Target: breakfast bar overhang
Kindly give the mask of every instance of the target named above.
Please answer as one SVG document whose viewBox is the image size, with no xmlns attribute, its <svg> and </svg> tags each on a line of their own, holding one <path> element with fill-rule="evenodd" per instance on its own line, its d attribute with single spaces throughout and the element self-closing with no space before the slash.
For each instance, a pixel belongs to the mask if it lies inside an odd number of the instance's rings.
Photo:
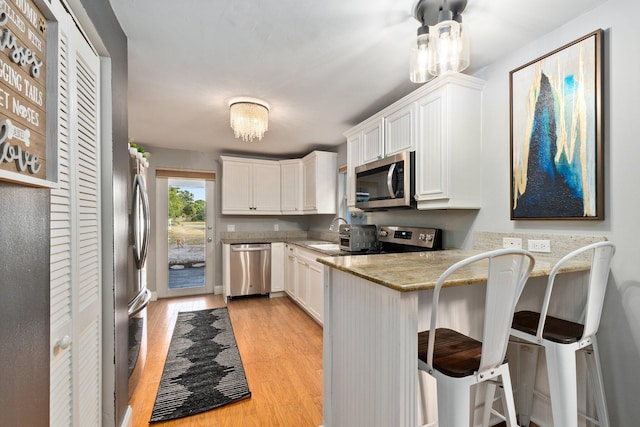
<svg viewBox="0 0 640 427">
<path fill-rule="evenodd" d="M 430 328 L 429 321 L 433 288 L 440 275 L 451 265 L 481 251 L 452 249 L 443 251 L 351 256 L 322 258 L 317 261 L 325 265 L 324 278 L 323 418 L 325 427 L 376 426 L 384 427 L 393 426 L 414 427 L 419 425 L 419 412 L 428 419 L 435 407 L 418 410 L 419 398 L 418 394 L 417 333 Z M 486 269 L 463 269 L 446 281 L 440 298 L 441 310 L 440 325 L 462 331 L 475 338 L 480 338 L 482 330 L 482 314 Z M 526 287 L 518 307 L 525 307 L 530 303 L 536 305 L 535 287 L 544 289 L 544 283 L 555 262 L 551 259 L 536 258 L 536 264 L 529 281 L 538 281 L 529 292 Z M 560 272 L 564 275 L 575 276 L 579 282 L 589 268 L 589 261 L 576 261 Z"/>
</svg>

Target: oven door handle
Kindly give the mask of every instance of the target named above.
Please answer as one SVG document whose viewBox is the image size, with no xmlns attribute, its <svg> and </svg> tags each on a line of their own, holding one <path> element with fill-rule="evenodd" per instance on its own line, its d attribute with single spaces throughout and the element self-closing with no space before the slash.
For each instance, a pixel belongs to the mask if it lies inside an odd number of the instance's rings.
<svg viewBox="0 0 640 427">
<path fill-rule="evenodd" d="M 387 174 L 387 188 L 389 193 L 389 197 L 393 199 L 396 198 L 395 193 L 393 186 L 393 179 L 395 171 L 396 165 L 396 163 L 393 163 L 390 167 Z"/>
</svg>

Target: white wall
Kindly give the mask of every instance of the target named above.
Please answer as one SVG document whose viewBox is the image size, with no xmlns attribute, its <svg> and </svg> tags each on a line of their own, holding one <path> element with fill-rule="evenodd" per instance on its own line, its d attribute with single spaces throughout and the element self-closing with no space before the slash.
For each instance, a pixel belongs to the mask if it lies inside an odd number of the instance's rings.
<svg viewBox="0 0 640 427">
<path fill-rule="evenodd" d="M 602 6 L 573 20 L 557 30 L 511 54 L 502 61 L 493 64 L 481 74 L 488 81 L 484 92 L 483 131 L 484 181 L 483 204 L 472 229 L 486 231 L 535 231 L 577 234 L 594 234 L 606 236 L 617 245 L 599 333 L 605 384 L 612 426 L 637 426 L 640 415 L 637 395 L 640 378 L 640 257 L 639 239 L 640 233 L 636 214 L 640 208 L 640 193 L 635 189 L 640 181 L 638 162 L 640 151 L 637 135 L 637 127 L 640 114 L 640 81 L 637 76 L 640 64 L 637 52 L 637 43 L 640 39 L 640 26 L 636 21 L 640 7 L 636 2 L 629 0 L 612 0 Z M 605 116 L 605 221 L 510 221 L 509 216 L 509 71 L 540 56 L 593 31 L 599 27 L 605 30 L 604 106 Z"/>
</svg>

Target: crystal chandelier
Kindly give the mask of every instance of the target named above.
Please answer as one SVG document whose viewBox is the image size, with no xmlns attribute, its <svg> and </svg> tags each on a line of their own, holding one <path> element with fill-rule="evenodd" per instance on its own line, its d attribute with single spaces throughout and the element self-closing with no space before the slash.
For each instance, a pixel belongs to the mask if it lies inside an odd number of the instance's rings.
<svg viewBox="0 0 640 427">
<path fill-rule="evenodd" d="M 467 0 L 418 0 L 414 15 L 421 25 L 418 29 L 417 36 L 411 51 L 410 74 L 410 80 L 415 83 L 423 83 L 436 76 L 450 72 L 459 72 L 469 67 L 469 40 L 466 26 L 463 26 L 461 13 L 466 6 Z"/>
<path fill-rule="evenodd" d="M 242 97 L 233 99 L 229 102 L 230 118 L 230 125 L 234 132 L 235 138 L 242 138 L 242 140 L 251 142 L 255 139 L 261 140 L 268 129 L 268 123 L 269 105 L 265 102 L 259 99 Z"/>
</svg>

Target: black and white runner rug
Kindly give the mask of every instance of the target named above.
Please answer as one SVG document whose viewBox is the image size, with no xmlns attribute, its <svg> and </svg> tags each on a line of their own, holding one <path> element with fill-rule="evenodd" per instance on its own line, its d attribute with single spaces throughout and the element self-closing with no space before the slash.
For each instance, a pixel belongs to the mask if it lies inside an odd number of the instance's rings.
<svg viewBox="0 0 640 427">
<path fill-rule="evenodd" d="M 219 407 L 226 404 L 250 397 L 251 393 L 249 389 L 227 309 L 227 307 L 189 312 L 180 312 L 177 319 L 151 417 L 150 422 L 164 421 L 188 416 Z"/>
</svg>

